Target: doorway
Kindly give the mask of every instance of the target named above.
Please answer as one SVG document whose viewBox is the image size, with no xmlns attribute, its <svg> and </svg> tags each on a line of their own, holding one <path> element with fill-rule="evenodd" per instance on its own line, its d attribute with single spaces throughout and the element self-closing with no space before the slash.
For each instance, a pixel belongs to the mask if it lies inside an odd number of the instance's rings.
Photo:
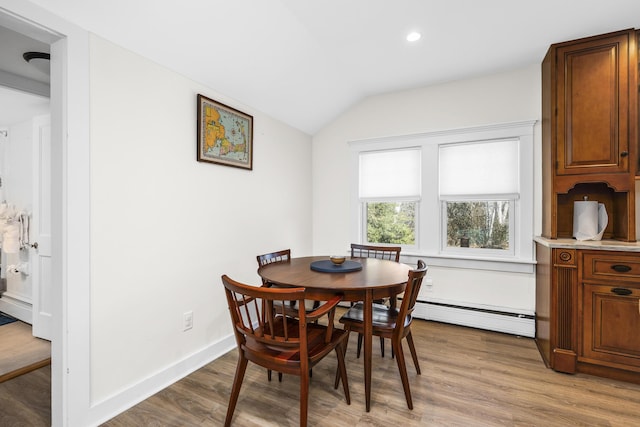
<svg viewBox="0 0 640 427">
<path fill-rule="evenodd" d="M 41 280 L 48 280 L 46 271 L 41 271 L 44 264 L 39 261 L 37 237 L 41 222 L 40 208 L 45 208 L 45 212 L 50 212 L 50 206 L 41 206 L 51 199 L 47 185 L 42 185 L 42 174 L 50 174 L 51 166 L 43 163 L 51 160 L 41 149 L 48 151 L 50 138 L 49 61 L 44 58 L 50 51 L 50 45 L 0 25 L 0 39 L 4 40 L 0 48 L 0 208 L 3 213 L 3 223 L 12 223 L 21 227 L 20 246 L 11 249 L 6 241 L 0 259 L 1 270 L 0 285 L 0 311 L 18 320 L 0 330 L 0 352 L 11 357 L 2 357 L 0 377 L 6 382 L 51 363 L 51 345 L 47 340 L 51 340 L 51 310 L 50 285 L 41 288 Z M 42 54 L 35 62 L 33 52 Z M 51 388 L 50 374 L 47 387 Z M 19 393 L 28 391 L 20 389 Z"/>
</svg>

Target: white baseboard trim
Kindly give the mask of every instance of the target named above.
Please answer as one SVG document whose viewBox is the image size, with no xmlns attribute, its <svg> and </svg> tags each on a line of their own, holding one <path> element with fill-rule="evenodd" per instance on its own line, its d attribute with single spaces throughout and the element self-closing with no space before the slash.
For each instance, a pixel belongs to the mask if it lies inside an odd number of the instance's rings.
<svg viewBox="0 0 640 427">
<path fill-rule="evenodd" d="M 413 315 L 416 318 L 482 329 L 511 334 L 519 336 L 535 338 L 535 320 L 534 316 L 526 314 L 503 311 L 478 307 L 469 307 L 417 300 Z M 350 303 L 346 302 L 342 302 L 338 304 L 343 307 L 349 307 Z"/>
<path fill-rule="evenodd" d="M 236 346 L 235 336 L 232 334 L 222 340 L 207 347 L 164 369 L 115 395 L 98 402 L 93 402 L 91 409 L 91 415 L 92 425 L 98 426 L 127 410 L 181 379 L 225 354 Z"/>
<path fill-rule="evenodd" d="M 417 301 L 413 314 L 415 318 L 423 319 L 500 332 L 521 336 L 535 338 L 535 317 L 514 313 L 483 310 L 475 308 L 432 303 L 421 301 Z"/>
<path fill-rule="evenodd" d="M 26 323 L 31 324 L 33 323 L 32 318 L 32 305 L 23 301 L 17 297 L 13 297 L 11 293 L 5 291 L 0 298 L 0 311 Z"/>
</svg>

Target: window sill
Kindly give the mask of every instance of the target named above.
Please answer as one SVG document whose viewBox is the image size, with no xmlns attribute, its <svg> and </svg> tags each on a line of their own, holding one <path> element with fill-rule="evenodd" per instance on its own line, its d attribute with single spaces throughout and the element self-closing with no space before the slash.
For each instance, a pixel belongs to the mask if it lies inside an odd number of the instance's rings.
<svg viewBox="0 0 640 427">
<path fill-rule="evenodd" d="M 535 273 L 535 260 L 528 259 L 508 258 L 495 258 L 469 257 L 438 254 L 420 254 L 408 252 L 401 255 L 401 261 L 411 263 L 417 263 L 417 259 L 421 259 L 430 266 L 439 267 L 458 268 L 518 273 L 531 274 Z"/>
</svg>

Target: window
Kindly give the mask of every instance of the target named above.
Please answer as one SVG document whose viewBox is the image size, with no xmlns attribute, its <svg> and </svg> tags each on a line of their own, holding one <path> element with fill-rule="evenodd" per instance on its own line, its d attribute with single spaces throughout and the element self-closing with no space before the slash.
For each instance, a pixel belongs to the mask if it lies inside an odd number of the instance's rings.
<svg viewBox="0 0 640 427">
<path fill-rule="evenodd" d="M 512 238 L 516 229 L 514 210 L 519 199 L 519 139 L 507 139 L 451 144 L 443 144 L 439 146 L 439 195 L 442 206 L 442 216 L 444 223 L 442 240 L 443 252 L 460 250 L 473 253 L 488 253 L 495 252 L 505 256 L 512 256 L 514 252 Z"/>
<path fill-rule="evenodd" d="M 413 201 L 406 201 L 404 202 L 364 202 L 365 219 L 366 231 L 365 229 L 366 243 L 377 244 L 410 245 L 413 246 L 416 244 L 416 218 L 417 202 Z"/>
<path fill-rule="evenodd" d="M 360 152 L 359 157 L 359 188 L 358 192 L 362 210 L 363 242 L 373 244 L 388 244 L 410 246 L 416 246 L 417 234 L 416 220 L 420 195 L 420 149 L 410 149 Z"/>
<path fill-rule="evenodd" d="M 350 142 L 353 175 L 351 183 L 352 242 L 402 244 L 404 255 L 425 258 L 430 265 L 531 273 L 534 263 L 533 223 L 534 177 L 534 121 L 530 121 Z"/>
<path fill-rule="evenodd" d="M 476 200 L 472 201 L 443 201 L 444 211 L 443 216 L 446 222 L 446 237 L 444 241 L 447 248 L 467 248 L 489 250 L 497 250 L 510 252 L 512 248 L 511 240 L 512 232 L 512 225 L 509 213 L 512 200 Z"/>
</svg>

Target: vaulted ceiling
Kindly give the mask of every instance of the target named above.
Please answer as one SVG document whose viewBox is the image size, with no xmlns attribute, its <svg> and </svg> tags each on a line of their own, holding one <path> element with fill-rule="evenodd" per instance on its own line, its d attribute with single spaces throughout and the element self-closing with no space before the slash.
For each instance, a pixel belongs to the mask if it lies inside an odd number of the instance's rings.
<svg viewBox="0 0 640 427">
<path fill-rule="evenodd" d="M 30 0 L 42 7 L 104 38 L 153 60 L 246 105 L 264 112 L 309 134 L 313 134 L 354 104 L 369 96 L 509 70 L 540 63 L 549 45 L 553 43 L 633 27 L 640 27 L 640 0 L 539 0 L 535 1 L 499 0 L 184 0 L 177 2 L 141 0 Z M 412 45 L 404 37 L 412 30 L 420 31 L 423 37 Z"/>
</svg>

